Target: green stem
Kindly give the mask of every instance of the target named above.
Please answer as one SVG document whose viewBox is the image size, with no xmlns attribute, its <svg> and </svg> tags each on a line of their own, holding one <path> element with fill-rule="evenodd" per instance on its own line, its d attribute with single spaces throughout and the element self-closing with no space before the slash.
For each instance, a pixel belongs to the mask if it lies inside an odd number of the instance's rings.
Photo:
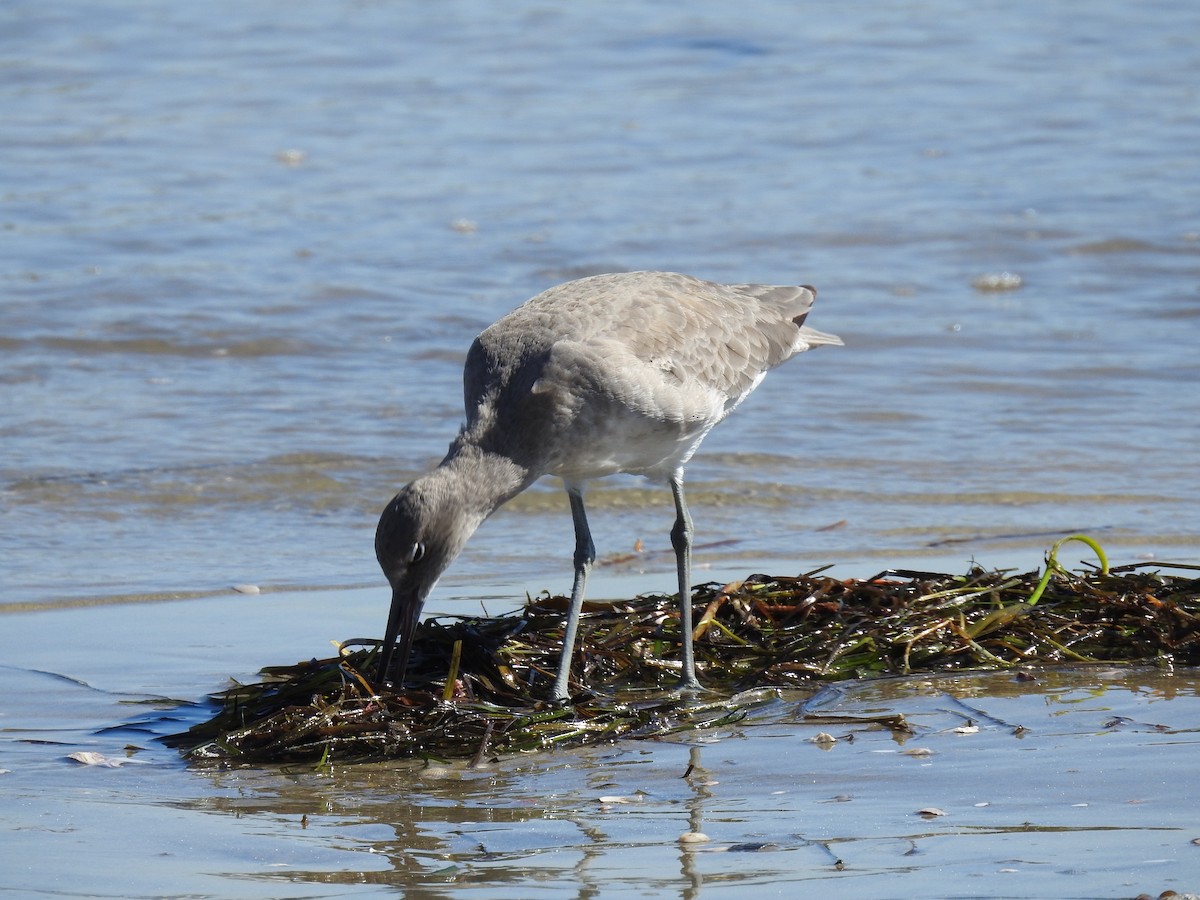
<svg viewBox="0 0 1200 900">
<path fill-rule="evenodd" d="M 1079 541 L 1088 545 L 1096 554 L 1100 562 L 1102 575 L 1109 575 L 1109 566 L 1106 554 L 1098 542 L 1086 535 L 1078 534 L 1065 537 L 1054 543 L 1046 559 L 1046 568 L 1037 586 L 1026 602 L 1030 606 L 1035 605 L 1041 597 L 1055 570 L 1066 574 L 1066 571 L 1058 561 L 1057 556 L 1059 550 L 1062 545 L 1070 541 Z"/>
</svg>

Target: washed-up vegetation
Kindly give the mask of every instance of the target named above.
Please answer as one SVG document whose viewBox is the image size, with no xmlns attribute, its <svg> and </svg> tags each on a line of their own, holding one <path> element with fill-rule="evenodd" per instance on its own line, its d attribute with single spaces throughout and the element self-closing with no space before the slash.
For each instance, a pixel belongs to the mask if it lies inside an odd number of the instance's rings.
<svg viewBox="0 0 1200 900">
<path fill-rule="evenodd" d="M 795 576 L 754 575 L 735 583 L 702 585 L 693 595 L 697 663 L 706 693 L 682 698 L 671 692 L 679 673 L 678 607 L 674 597 L 663 595 L 584 605 L 577 662 L 578 693 L 567 706 L 544 702 L 558 661 L 567 602 L 563 597 L 539 596 L 509 615 L 428 620 L 419 626 L 405 689 L 380 690 L 374 681 L 378 642 L 348 641 L 335 657 L 264 669 L 261 683 L 234 686 L 212 698 L 218 709 L 211 719 L 169 739 L 191 758 L 253 762 L 334 759 L 341 761 L 409 757 L 451 759 L 663 734 L 733 723 L 781 687 L 799 688 L 855 677 L 1100 662 L 1200 665 L 1200 567 L 1164 564 L 1124 566 L 1110 571 L 1099 546 L 1077 535 L 1099 553 L 1102 565 L 1069 572 L 1057 562 L 1058 543 L 1041 571 L 1018 573 L 974 568 L 962 575 L 891 569 L 866 580 L 838 580 L 817 571 Z"/>
</svg>

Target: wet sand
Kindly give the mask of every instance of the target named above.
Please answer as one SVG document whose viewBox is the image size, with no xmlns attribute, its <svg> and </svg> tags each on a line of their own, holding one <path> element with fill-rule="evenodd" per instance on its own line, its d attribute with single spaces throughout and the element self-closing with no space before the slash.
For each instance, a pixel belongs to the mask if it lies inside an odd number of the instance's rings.
<svg viewBox="0 0 1200 900">
<path fill-rule="evenodd" d="M 1200 779 L 1194 761 L 1200 737 L 1200 673 L 1099 666 L 1041 671 L 1033 682 L 1002 673 L 863 681 L 825 687 L 814 696 L 782 695 L 735 728 L 681 737 L 499 759 L 478 768 L 420 763 L 232 768 L 188 766 L 154 738 L 194 722 L 204 711 L 155 702 L 154 697 L 198 701 L 231 678 L 250 679 L 259 666 L 327 652 L 325 640 L 376 633 L 384 596 L 380 590 L 218 595 L 210 599 L 4 615 L 9 648 L 0 675 L 4 704 L 0 888 L 32 896 L 332 896 L 400 893 L 428 896 L 743 896 L 747 890 L 819 891 L 822 896 L 1123 897 L 1200 888 L 1200 821 L 1193 810 Z M 803 712 L 866 717 L 901 712 L 917 730 L 907 740 L 873 724 L 804 723 Z M 69 756 L 93 752 L 119 766 L 84 765 Z M 709 840 L 680 842 L 694 832 Z"/>
</svg>

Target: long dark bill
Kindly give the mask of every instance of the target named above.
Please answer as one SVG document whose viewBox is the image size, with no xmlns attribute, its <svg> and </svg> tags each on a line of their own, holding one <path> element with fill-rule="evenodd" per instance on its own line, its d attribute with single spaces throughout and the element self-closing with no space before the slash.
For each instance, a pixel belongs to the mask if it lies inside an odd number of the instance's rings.
<svg viewBox="0 0 1200 900">
<path fill-rule="evenodd" d="M 394 684 L 398 687 L 402 687 L 410 657 L 417 624 L 423 604 L 423 598 L 410 591 L 394 590 L 384 637 L 381 649 L 376 677 L 379 686 L 384 687 Z M 393 670 L 397 673 L 394 681 L 388 677 Z"/>
</svg>

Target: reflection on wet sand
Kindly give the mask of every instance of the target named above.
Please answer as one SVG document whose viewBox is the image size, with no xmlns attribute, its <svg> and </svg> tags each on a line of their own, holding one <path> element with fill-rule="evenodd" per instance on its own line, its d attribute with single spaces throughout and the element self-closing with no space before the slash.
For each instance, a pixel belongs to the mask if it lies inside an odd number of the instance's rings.
<svg viewBox="0 0 1200 900">
<path fill-rule="evenodd" d="M 1196 784 L 1186 761 L 1200 740 L 1200 674 L 1111 665 L 1013 672 L 879 679 L 831 685 L 810 696 L 793 693 L 759 709 L 737 728 L 693 735 L 686 742 L 654 741 L 490 760 L 478 768 L 417 762 L 324 767 L 194 769 L 191 776 L 211 783 L 187 808 L 220 813 L 299 840 L 333 843 L 363 862 L 326 871 L 294 866 L 255 877 L 292 882 L 418 886 L 429 896 L 456 896 L 471 886 L 526 892 L 539 886 L 582 898 L 637 885 L 699 899 L 707 887 L 817 884 L 835 890 L 844 878 L 859 891 L 887 890 L 900 877 L 909 895 L 938 896 L 955 878 L 980 878 L 978 896 L 992 896 L 1033 883 L 1088 893 L 1172 846 L 1182 849 L 1191 838 L 1189 803 L 1180 802 Z M 1100 846 L 1106 855 L 1093 874 L 1054 862 L 1093 853 Z"/>
</svg>

